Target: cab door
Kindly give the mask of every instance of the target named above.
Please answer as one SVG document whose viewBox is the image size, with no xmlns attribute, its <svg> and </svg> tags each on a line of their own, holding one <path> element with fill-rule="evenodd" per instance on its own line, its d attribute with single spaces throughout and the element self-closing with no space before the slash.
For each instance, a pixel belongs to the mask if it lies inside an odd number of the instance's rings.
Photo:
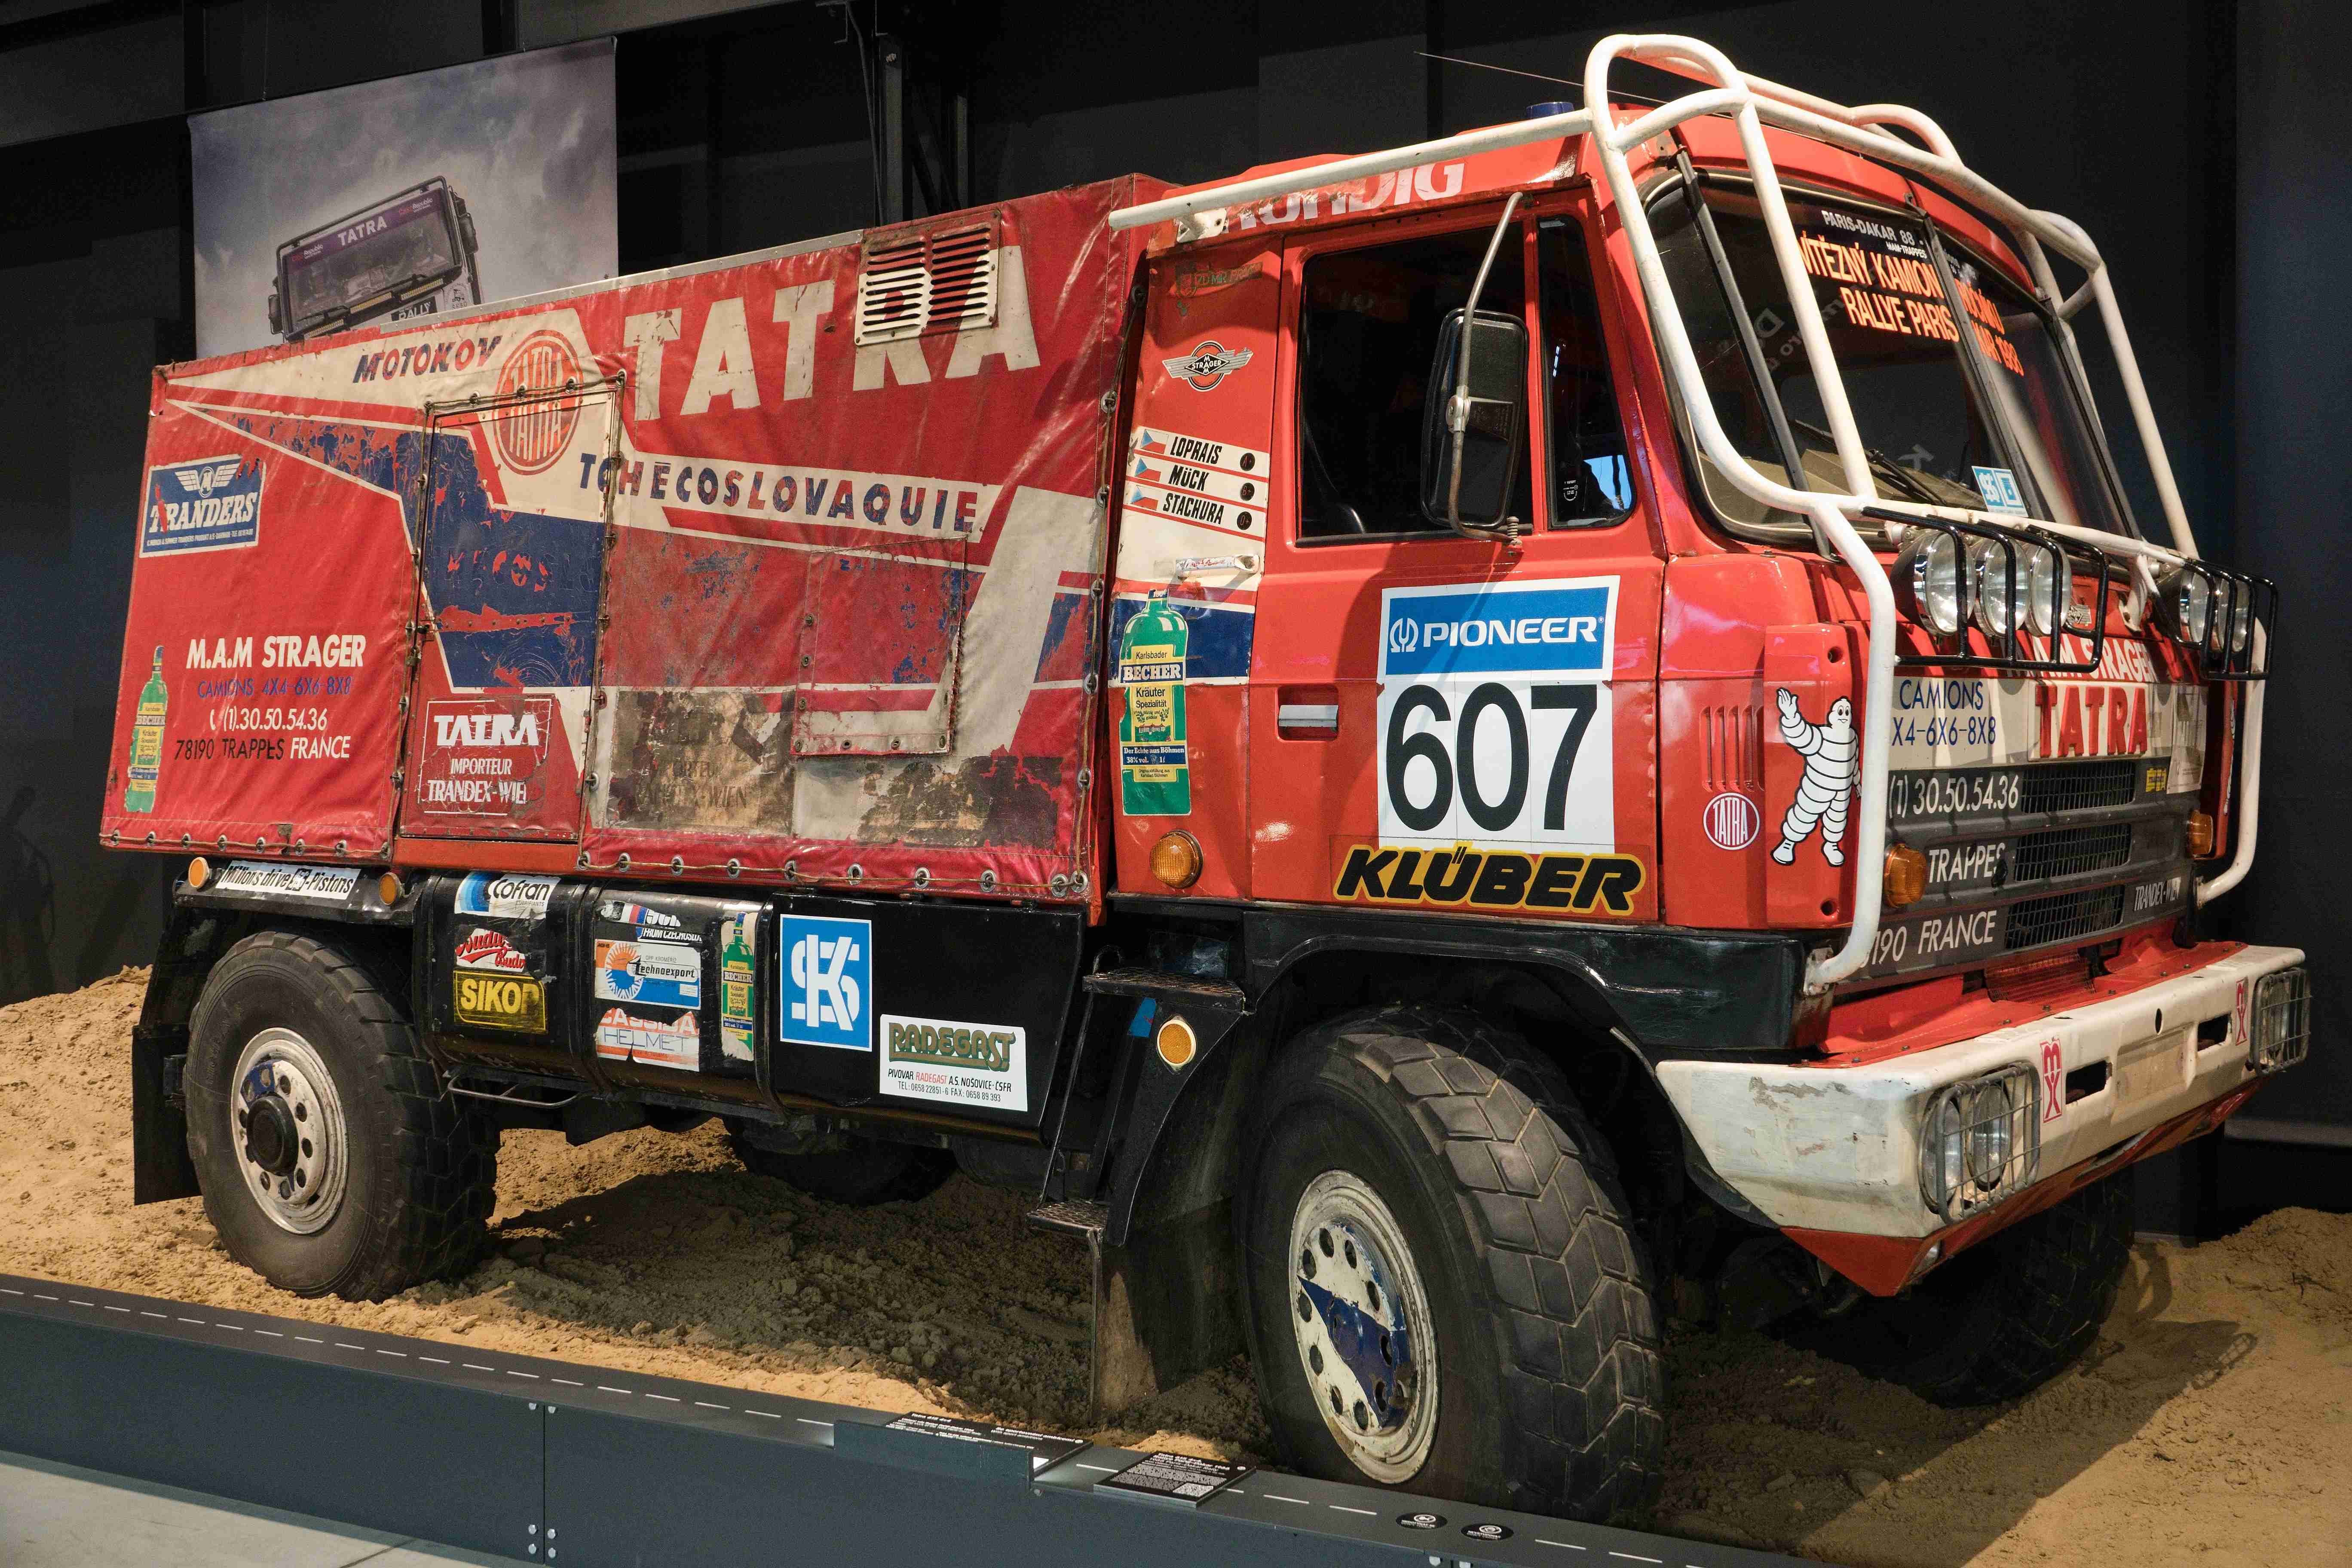
<svg viewBox="0 0 2352 1568">
<path fill-rule="evenodd" d="M 1564 197 L 1509 226 L 1478 305 L 1518 317 L 1528 331 L 1526 412 L 1511 510 L 1528 528 L 1513 543 L 1463 537 L 1428 516 L 1422 500 L 1427 409 L 1441 321 L 1464 305 L 1497 221 L 1497 208 L 1296 242 L 1283 258 L 1287 354 L 1276 422 L 1276 450 L 1291 457 L 1270 523 L 1249 695 L 1254 895 L 1269 900 L 1580 920 L 1654 920 L 1656 659 L 1663 567 L 1646 504 L 1634 490 L 1584 220 Z"/>
</svg>

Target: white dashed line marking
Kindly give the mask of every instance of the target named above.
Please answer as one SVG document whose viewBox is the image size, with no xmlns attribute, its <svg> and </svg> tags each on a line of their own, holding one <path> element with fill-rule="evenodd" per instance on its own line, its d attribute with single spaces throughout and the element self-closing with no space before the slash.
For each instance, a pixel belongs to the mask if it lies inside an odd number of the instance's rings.
<svg viewBox="0 0 2352 1568">
<path fill-rule="evenodd" d="M 407 1359 L 407 1352 L 377 1348 L 375 1353 L 396 1357 L 403 1359 Z"/>
<path fill-rule="evenodd" d="M 539 1374 L 518 1371 L 511 1369 L 506 1369 L 505 1374 L 535 1381 L 539 1380 Z"/>
<path fill-rule="evenodd" d="M 585 1385 L 579 1381 L 550 1376 L 550 1380 L 560 1384 L 577 1387 Z"/>
<path fill-rule="evenodd" d="M 80 1308 L 89 1309 L 92 1308 L 94 1304 L 89 1301 L 68 1299 L 68 1303 Z"/>
<path fill-rule="evenodd" d="M 609 1385 L 596 1385 L 599 1391 L 612 1393 L 624 1395 L 630 1395 L 634 1392 L 625 1388 L 615 1387 Z"/>
<path fill-rule="evenodd" d="M 1376 1516 L 1375 1510 L 1334 1504 L 1327 1506 L 1337 1511 L 1343 1511 L 1370 1517 Z"/>
<path fill-rule="evenodd" d="M 325 1341 L 309 1336 L 295 1335 L 295 1339 L 299 1342 L 306 1342 L 315 1344 L 323 1344 Z"/>
<path fill-rule="evenodd" d="M 1612 1550 L 1609 1554 L 1613 1557 L 1655 1564 L 1660 1563 L 1662 1560 L 1651 1557 Z"/>
<path fill-rule="evenodd" d="M 694 1402 L 698 1407 L 708 1408 L 725 1411 L 731 1407 L 721 1405 L 698 1400 Z"/>
<path fill-rule="evenodd" d="M 1268 1500 L 1307 1506 L 1311 1506 L 1309 1500 L 1297 1499 L 1278 1494 L 1261 1494 Z"/>
<path fill-rule="evenodd" d="M 363 1352 L 366 1347 L 336 1341 L 333 1347 L 357 1352 Z"/>
<path fill-rule="evenodd" d="M 782 1419 L 782 1414 L 747 1408 L 745 1413 L 771 1419 Z"/>
<path fill-rule="evenodd" d="M 203 1321 L 183 1316 L 178 1318 L 177 1321 L 185 1323 L 193 1324 L 198 1326 L 205 1326 Z"/>
<path fill-rule="evenodd" d="M 821 1427 L 831 1428 L 835 1424 L 831 1422 L 817 1420 L 811 1418 L 793 1418 L 799 1423 Z"/>
<path fill-rule="evenodd" d="M 421 1355 L 416 1358 L 423 1362 L 436 1364 L 446 1365 L 451 1363 L 446 1359 Z"/>
<path fill-rule="evenodd" d="M 255 1333 L 268 1337 L 286 1337 L 281 1331 L 255 1329 Z"/>
<path fill-rule="evenodd" d="M 26 1294 L 21 1290 L 6 1288 L 0 1288 L 0 1293 L 4 1293 L 20 1297 Z"/>
<path fill-rule="evenodd" d="M 35 1299 L 53 1302 L 57 1302 L 59 1299 L 54 1296 L 41 1293 L 35 1293 Z M 190 1321 L 196 1321 L 196 1320 L 183 1320 Z"/>
<path fill-rule="evenodd" d="M 481 1371 L 490 1373 L 499 1370 L 493 1367 L 474 1363 L 458 1363 L 466 1369 Z"/>
<path fill-rule="evenodd" d="M 129 1315 L 131 1310 L 124 1307 L 110 1304 L 106 1304 L 104 1310 L 114 1311 Z"/>
<path fill-rule="evenodd" d="M 161 1320 L 165 1319 L 168 1315 L 159 1312 L 142 1310 L 140 1315 Z"/>
<path fill-rule="evenodd" d="M 669 1396 L 653 1393 L 649 1393 L 645 1396 L 654 1399 L 672 1403 L 678 1403 L 682 1402 L 676 1396 Z"/>
</svg>

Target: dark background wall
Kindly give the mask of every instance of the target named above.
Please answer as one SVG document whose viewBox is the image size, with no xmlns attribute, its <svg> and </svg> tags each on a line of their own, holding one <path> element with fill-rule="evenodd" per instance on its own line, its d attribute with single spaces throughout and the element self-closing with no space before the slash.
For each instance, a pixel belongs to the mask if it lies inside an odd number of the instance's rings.
<svg viewBox="0 0 2352 1568">
<path fill-rule="evenodd" d="M 1594 4 L 1588 0 L 0 0 L 0 604 L 13 635 L 0 640 L 0 1001 L 82 983 L 149 953 L 167 869 L 95 848 L 150 363 L 190 352 L 186 113 L 618 31 L 620 262 L 636 271 L 866 226 L 878 210 L 867 83 L 878 83 L 877 31 L 898 40 L 918 151 L 944 156 L 955 91 L 968 102 L 970 198 L 982 201 L 1133 170 L 1187 182 L 1307 153 L 1363 151 L 1508 119 L 1560 90 L 1547 82 L 1424 58 L 1423 51 L 1573 79 L 1592 40 L 1614 30 L 1687 31 L 1721 45 L 1744 69 L 1850 101 L 1895 99 L 1937 116 L 1976 167 L 2019 195 L 2082 221 L 2106 253 L 2205 549 L 2286 583 L 2283 675 L 2273 682 L 2262 865 L 2219 916 L 2227 931 L 2309 947 L 2322 977 L 2315 1060 L 2257 1102 L 2259 1142 L 2201 1146 L 2144 1182 L 2154 1226 L 2171 1230 L 2279 1195 L 2352 1205 L 2352 1104 L 2346 997 L 2352 908 L 2325 876 L 2352 754 L 2347 642 L 2331 620 L 2352 584 L 2339 479 L 2352 337 L 2342 306 L 2352 210 L 2343 200 L 2352 142 L 2338 109 L 2352 8 L 2318 0 L 1996 0 L 1890 10 L 1879 0 L 1784 0 L 1773 5 Z"/>
</svg>

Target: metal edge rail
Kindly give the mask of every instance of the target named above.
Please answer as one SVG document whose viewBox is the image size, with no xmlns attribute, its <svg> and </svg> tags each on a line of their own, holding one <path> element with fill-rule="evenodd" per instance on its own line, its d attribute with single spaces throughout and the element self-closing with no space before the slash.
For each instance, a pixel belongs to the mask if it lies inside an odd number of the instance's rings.
<svg viewBox="0 0 2352 1568">
<path fill-rule="evenodd" d="M 1021 1478 L 964 1443 L 886 1429 L 895 1414 L 18 1277 L 0 1279 L 0 1448 L 562 1568 L 607 1564 L 868 1560 L 878 1552 L 966 1563 L 1173 1565 L 1284 1556 L 1320 1564 L 1493 1564 L 1518 1568 L 1793 1568 L 1794 1558 L 1255 1469 L 1196 1509 L 1132 1501 L 1095 1483 L 1143 1456 L 1125 1449 L 1087 1447 Z M 1417 1513 L 1440 1522 L 1411 1528 L 1399 1521 Z"/>
</svg>

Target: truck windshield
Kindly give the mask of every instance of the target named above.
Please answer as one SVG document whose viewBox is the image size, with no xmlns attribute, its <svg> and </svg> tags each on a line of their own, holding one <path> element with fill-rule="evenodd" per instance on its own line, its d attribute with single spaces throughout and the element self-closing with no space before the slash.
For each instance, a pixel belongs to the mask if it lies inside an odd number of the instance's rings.
<svg viewBox="0 0 2352 1568">
<path fill-rule="evenodd" d="M 1801 254 L 1881 495 L 1971 510 L 2019 512 L 2113 532 L 2135 532 L 2045 316 L 2021 289 L 1910 214 L 1792 199 L 1790 205 Z M 1734 447 L 1767 477 L 1799 488 L 1842 494 L 1849 489 L 1756 201 L 1747 192 L 1710 187 L 1704 194 L 1726 267 L 1719 272 L 1687 191 L 1670 196 L 1654 216 L 1658 242 L 1716 409 Z M 1702 453 L 1697 465 L 1716 510 L 1737 525 L 1787 521 L 1738 489 Z"/>
<path fill-rule="evenodd" d="M 438 191 L 429 191 L 404 199 L 393 206 L 296 243 L 286 252 L 283 262 L 289 323 L 302 329 L 393 289 L 404 289 L 420 280 L 437 280 L 459 266 L 446 209 Z"/>
</svg>

